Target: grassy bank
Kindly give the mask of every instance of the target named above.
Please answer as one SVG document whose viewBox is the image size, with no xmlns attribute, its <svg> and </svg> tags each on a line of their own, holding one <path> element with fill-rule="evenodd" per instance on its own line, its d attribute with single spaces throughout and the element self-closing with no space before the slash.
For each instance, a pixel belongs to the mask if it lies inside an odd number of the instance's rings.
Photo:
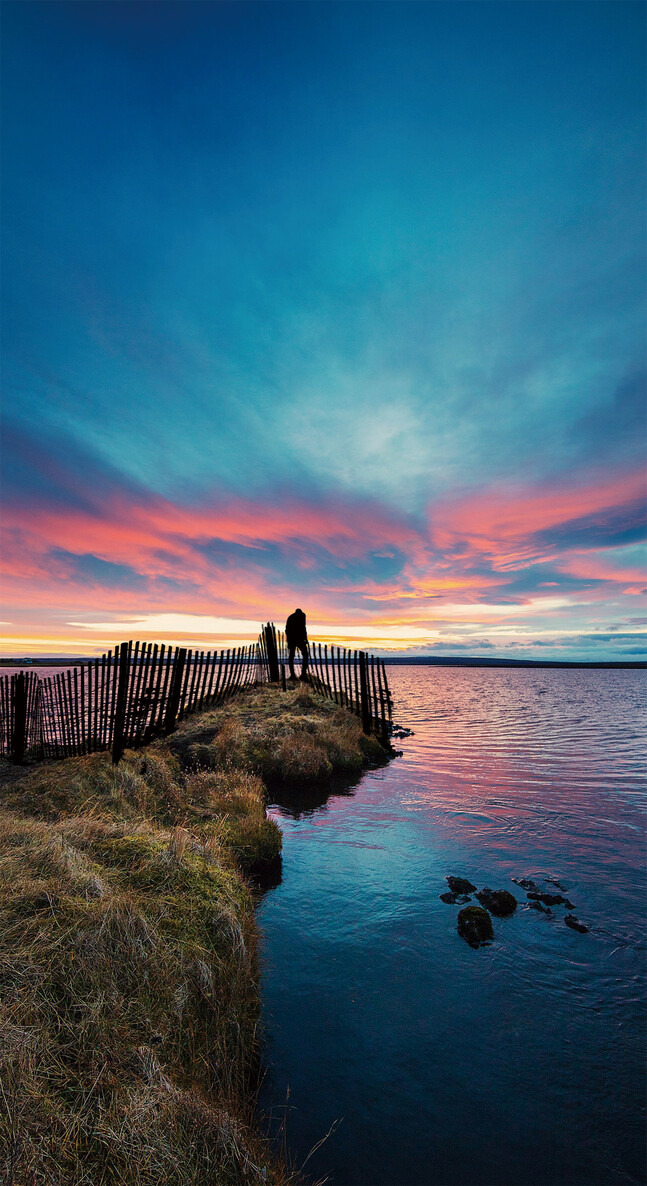
<svg viewBox="0 0 647 1186">
<path fill-rule="evenodd" d="M 126 756 L 117 769 L 103 754 L 38 767 L 4 786 L 0 816 L 0 1143 L 5 1160 L 0 1172 L 6 1184 L 172 1184 L 287 1183 L 292 1178 L 256 1131 L 249 1097 L 258 1053 L 259 1000 L 255 926 L 249 876 L 280 859 L 280 831 L 265 815 L 266 784 L 279 781 L 295 786 L 326 780 L 334 771 L 351 771 L 384 754 L 377 742 L 364 738 L 357 720 L 304 689 L 282 692 L 262 687 L 222 708 L 190 719 L 171 738 Z"/>
</svg>

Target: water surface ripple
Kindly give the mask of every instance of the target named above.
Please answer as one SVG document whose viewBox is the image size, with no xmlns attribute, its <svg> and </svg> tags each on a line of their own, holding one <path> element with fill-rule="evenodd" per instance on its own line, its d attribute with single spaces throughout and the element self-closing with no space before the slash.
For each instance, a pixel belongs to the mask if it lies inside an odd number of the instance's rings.
<svg viewBox="0 0 647 1186">
<path fill-rule="evenodd" d="M 598 1186 L 644 1182 L 643 1124 L 645 1036 L 643 915 L 645 898 L 643 673 L 638 671 L 518 670 L 390 668 L 398 721 L 416 732 L 402 742 L 403 756 L 327 797 L 283 798 L 269 809 L 284 832 L 283 879 L 258 906 L 263 939 L 263 990 L 268 1072 L 261 1101 L 276 1121 L 285 1116 L 288 1146 L 299 1165 L 335 1121 L 340 1123 L 305 1168 L 315 1176 L 329 1175 L 335 1186 Z M 495 943 L 479 950 L 470 949 L 456 934 L 457 911 L 439 900 L 447 873 L 467 876 L 479 886 L 511 889 L 521 902 L 514 917 L 495 921 Z M 530 909 L 512 877 L 562 880 L 591 933 L 582 935 L 565 927 L 563 906 L 549 919 Z"/>
</svg>

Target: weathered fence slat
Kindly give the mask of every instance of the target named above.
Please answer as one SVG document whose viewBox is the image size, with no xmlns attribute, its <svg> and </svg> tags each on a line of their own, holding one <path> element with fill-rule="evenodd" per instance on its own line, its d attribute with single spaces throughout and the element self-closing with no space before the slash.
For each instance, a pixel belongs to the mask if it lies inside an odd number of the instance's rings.
<svg viewBox="0 0 647 1186">
<path fill-rule="evenodd" d="M 217 702 L 219 691 L 223 662 L 224 652 L 221 651 L 219 655 L 219 660 L 218 669 L 213 690 L 210 694 L 209 703 L 213 704 Z"/>
<path fill-rule="evenodd" d="M 173 667 L 164 727 L 165 733 L 169 734 L 174 729 L 179 709 L 183 678 L 187 652 L 185 648 L 177 648 L 173 663 Z"/>
<path fill-rule="evenodd" d="M 0 681 L 0 711 L 1 715 L 0 724 L 0 741 L 3 753 L 9 754 L 10 750 L 10 745 L 8 733 L 9 721 L 9 711 L 10 699 L 8 691 L 8 677 L 4 675 Z"/>
<path fill-rule="evenodd" d="M 225 672 L 222 694 L 223 703 L 228 697 L 231 684 L 232 670 L 233 651 L 228 649 L 226 653 Z"/>
<path fill-rule="evenodd" d="M 279 682 L 278 653 L 277 647 L 276 630 L 272 623 L 268 623 L 265 628 L 267 659 L 268 657 L 268 673 L 270 682 Z"/>
<path fill-rule="evenodd" d="M 374 683 L 374 661 L 373 656 L 367 655 L 367 676 L 370 718 L 372 727 L 375 717 L 375 707 L 376 701 Z"/>
<path fill-rule="evenodd" d="M 65 674 L 62 672 L 56 675 L 59 711 L 59 720 L 63 742 L 64 749 L 72 753 L 72 740 L 70 732 L 68 717 L 66 709 L 65 680 Z"/>
<path fill-rule="evenodd" d="M 232 683 L 234 667 L 234 660 L 235 652 L 234 648 L 227 651 L 225 679 L 222 697 L 224 701 L 228 699 L 230 694 Z"/>
<path fill-rule="evenodd" d="M 106 731 L 108 688 L 108 681 L 106 675 L 106 654 L 101 655 L 99 683 L 100 691 L 99 696 L 98 719 L 97 733 L 100 749 L 106 748 Z"/>
<path fill-rule="evenodd" d="M 78 755 L 78 738 L 77 723 L 75 711 L 75 705 L 72 686 L 72 672 L 68 669 L 63 678 L 64 691 L 66 698 L 66 710 L 68 718 L 71 741 L 72 751 L 74 755 Z"/>
<path fill-rule="evenodd" d="M 27 717 L 27 689 L 25 673 L 21 672 L 12 678 L 13 706 L 13 726 L 12 749 L 13 759 L 17 764 L 22 763 L 24 758 Z"/>
<path fill-rule="evenodd" d="M 161 683 L 162 669 L 158 645 L 157 643 L 153 646 L 150 669 L 149 698 L 149 707 L 143 733 L 143 742 L 147 743 L 153 735 L 154 725 Z"/>
<path fill-rule="evenodd" d="M 120 648 L 115 646 L 113 655 L 111 677 L 110 698 L 110 711 L 108 716 L 107 731 L 107 742 L 111 747 L 114 743 L 115 725 L 115 712 L 118 687 L 118 675 L 120 659 Z"/>
<path fill-rule="evenodd" d="M 390 730 L 392 726 L 392 712 L 393 702 L 391 696 L 387 678 L 386 671 L 383 661 L 381 663 L 385 692 L 385 697 L 387 716 L 387 728 Z"/>
<path fill-rule="evenodd" d="M 371 732 L 371 709 L 370 705 L 368 684 L 366 654 L 360 650 L 359 655 L 360 697 L 360 703 L 362 724 L 363 730 L 367 734 Z"/>
<path fill-rule="evenodd" d="M 173 647 L 169 646 L 166 650 L 163 645 L 160 649 L 160 664 L 162 671 L 158 702 L 153 727 L 156 732 L 163 728 L 164 724 L 164 716 L 171 671 Z"/>
<path fill-rule="evenodd" d="M 218 656 L 218 652 L 213 652 L 209 668 L 209 677 L 205 699 L 205 706 L 209 706 L 212 702 L 212 696 L 214 693 L 214 680 L 216 672 Z"/>
<path fill-rule="evenodd" d="M 185 677 L 183 683 L 180 704 L 180 714 L 178 719 L 182 719 L 186 714 L 187 710 L 190 684 L 194 669 L 193 665 L 194 657 L 194 653 L 192 649 L 188 649 L 185 671 Z"/>
<path fill-rule="evenodd" d="M 81 732 L 80 741 L 82 753 L 86 753 L 87 736 L 86 715 L 86 692 L 85 669 L 82 664 L 79 674 L 80 694 L 80 716 Z"/>
<path fill-rule="evenodd" d="M 141 679 L 140 644 L 137 640 L 133 645 L 131 641 L 131 655 L 129 665 L 127 704 L 125 714 L 124 737 L 124 749 L 129 746 L 133 730 L 138 680 Z"/>
<path fill-rule="evenodd" d="M 192 707 L 200 663 L 200 656 L 196 650 L 193 663 L 192 678 L 190 684 L 190 690 L 187 698 L 186 711 L 190 712 Z"/>
<path fill-rule="evenodd" d="M 236 681 L 238 666 L 238 648 L 232 649 L 231 658 L 230 677 L 227 692 L 227 696 L 228 700 L 234 693 L 236 688 Z"/>
<path fill-rule="evenodd" d="M 213 669 L 213 658 L 212 653 L 207 652 L 205 656 L 204 672 L 200 692 L 200 696 L 196 706 L 198 711 L 202 711 L 206 699 L 209 676 Z"/>
<path fill-rule="evenodd" d="M 60 678 L 62 697 L 62 710 L 64 722 L 64 726 L 67 736 L 67 743 L 71 754 L 75 754 L 75 737 L 70 702 L 70 674 L 68 670 L 68 673 L 62 672 Z"/>
<path fill-rule="evenodd" d="M 121 759 L 125 746 L 125 737 L 127 725 L 127 705 L 131 655 L 131 643 L 121 643 L 119 657 L 118 682 L 115 711 L 113 721 L 112 757 L 115 764 Z"/>
<path fill-rule="evenodd" d="M 55 730 L 57 741 L 57 754 L 58 752 L 58 739 L 60 738 L 63 749 L 65 748 L 66 739 L 63 725 L 61 708 L 62 704 L 62 698 L 60 686 L 60 673 L 55 673 L 53 680 L 53 702 L 55 710 Z"/>
<path fill-rule="evenodd" d="M 139 660 L 139 669 L 133 694 L 133 703 L 129 736 L 129 744 L 136 747 L 139 743 L 143 731 L 142 726 L 142 717 L 146 715 L 145 695 L 149 658 L 150 644 L 142 644 Z M 133 671 L 133 684 L 135 680 L 135 671 Z"/>
</svg>

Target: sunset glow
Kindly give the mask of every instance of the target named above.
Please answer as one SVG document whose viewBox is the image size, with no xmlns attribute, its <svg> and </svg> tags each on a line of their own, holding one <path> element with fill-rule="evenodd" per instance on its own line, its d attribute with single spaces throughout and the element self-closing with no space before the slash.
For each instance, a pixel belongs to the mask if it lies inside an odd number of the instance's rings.
<svg viewBox="0 0 647 1186">
<path fill-rule="evenodd" d="M 95 655 L 126 637 L 209 648 L 254 641 L 263 620 L 281 624 L 297 604 L 305 608 L 312 638 L 385 652 L 605 660 L 641 658 L 647 630 L 645 594 L 643 107 L 638 9 L 630 4 L 502 5 L 34 4 L 5 5 L 4 359 L 2 655 Z"/>
</svg>

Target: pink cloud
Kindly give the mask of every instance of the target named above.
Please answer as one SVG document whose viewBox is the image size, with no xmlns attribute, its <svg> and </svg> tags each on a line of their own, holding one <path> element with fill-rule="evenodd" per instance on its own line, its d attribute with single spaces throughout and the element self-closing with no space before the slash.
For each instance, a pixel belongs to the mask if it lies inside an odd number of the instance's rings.
<svg viewBox="0 0 647 1186">
<path fill-rule="evenodd" d="M 4 605 L 13 605 L 17 618 L 28 612 L 61 620 L 89 613 L 124 615 L 160 611 L 265 619 L 269 614 L 279 619 L 294 607 L 295 597 L 307 599 L 309 613 L 318 620 L 399 624 L 441 621 L 444 604 L 473 605 L 475 622 L 479 620 L 479 606 L 506 601 L 505 588 L 520 568 L 549 562 L 554 570 L 582 581 L 582 593 L 572 588 L 571 597 L 601 598 L 643 588 L 642 573 L 630 566 L 612 563 L 612 550 L 573 548 L 544 541 L 540 533 L 594 514 L 606 515 L 635 501 L 644 491 L 642 473 L 530 489 L 497 487 L 439 501 L 430 511 L 430 528 L 427 534 L 409 518 L 372 501 L 329 499 L 317 504 L 291 496 L 270 503 L 238 498 L 216 499 L 210 504 L 183 508 L 159 497 L 107 496 L 98 509 L 24 505 L 7 509 L 4 528 Z M 90 557 L 133 571 L 133 581 L 113 585 L 99 573 L 76 572 L 70 559 Z M 393 558 L 402 554 L 406 562 L 382 580 L 370 568 L 367 557 Z M 513 596 L 514 603 L 540 608 L 539 600 L 530 592 Z M 540 581 L 536 589 L 556 588 L 556 580 Z M 290 562 L 290 574 L 282 574 L 281 557 Z M 240 548 L 233 554 L 210 543 Z M 604 583 L 591 593 L 590 581 Z"/>
<path fill-rule="evenodd" d="M 472 492 L 458 499 L 448 499 L 430 508 L 430 534 L 435 547 L 442 552 L 475 558 L 488 556 L 495 571 L 503 572 L 542 560 L 559 558 L 562 548 L 546 545 L 535 537 L 546 531 L 592 515 L 621 508 L 645 498 L 645 478 L 642 470 L 629 474 L 610 476 L 581 485 L 564 482 L 529 490 L 517 487 L 496 486 L 489 490 Z"/>
</svg>

